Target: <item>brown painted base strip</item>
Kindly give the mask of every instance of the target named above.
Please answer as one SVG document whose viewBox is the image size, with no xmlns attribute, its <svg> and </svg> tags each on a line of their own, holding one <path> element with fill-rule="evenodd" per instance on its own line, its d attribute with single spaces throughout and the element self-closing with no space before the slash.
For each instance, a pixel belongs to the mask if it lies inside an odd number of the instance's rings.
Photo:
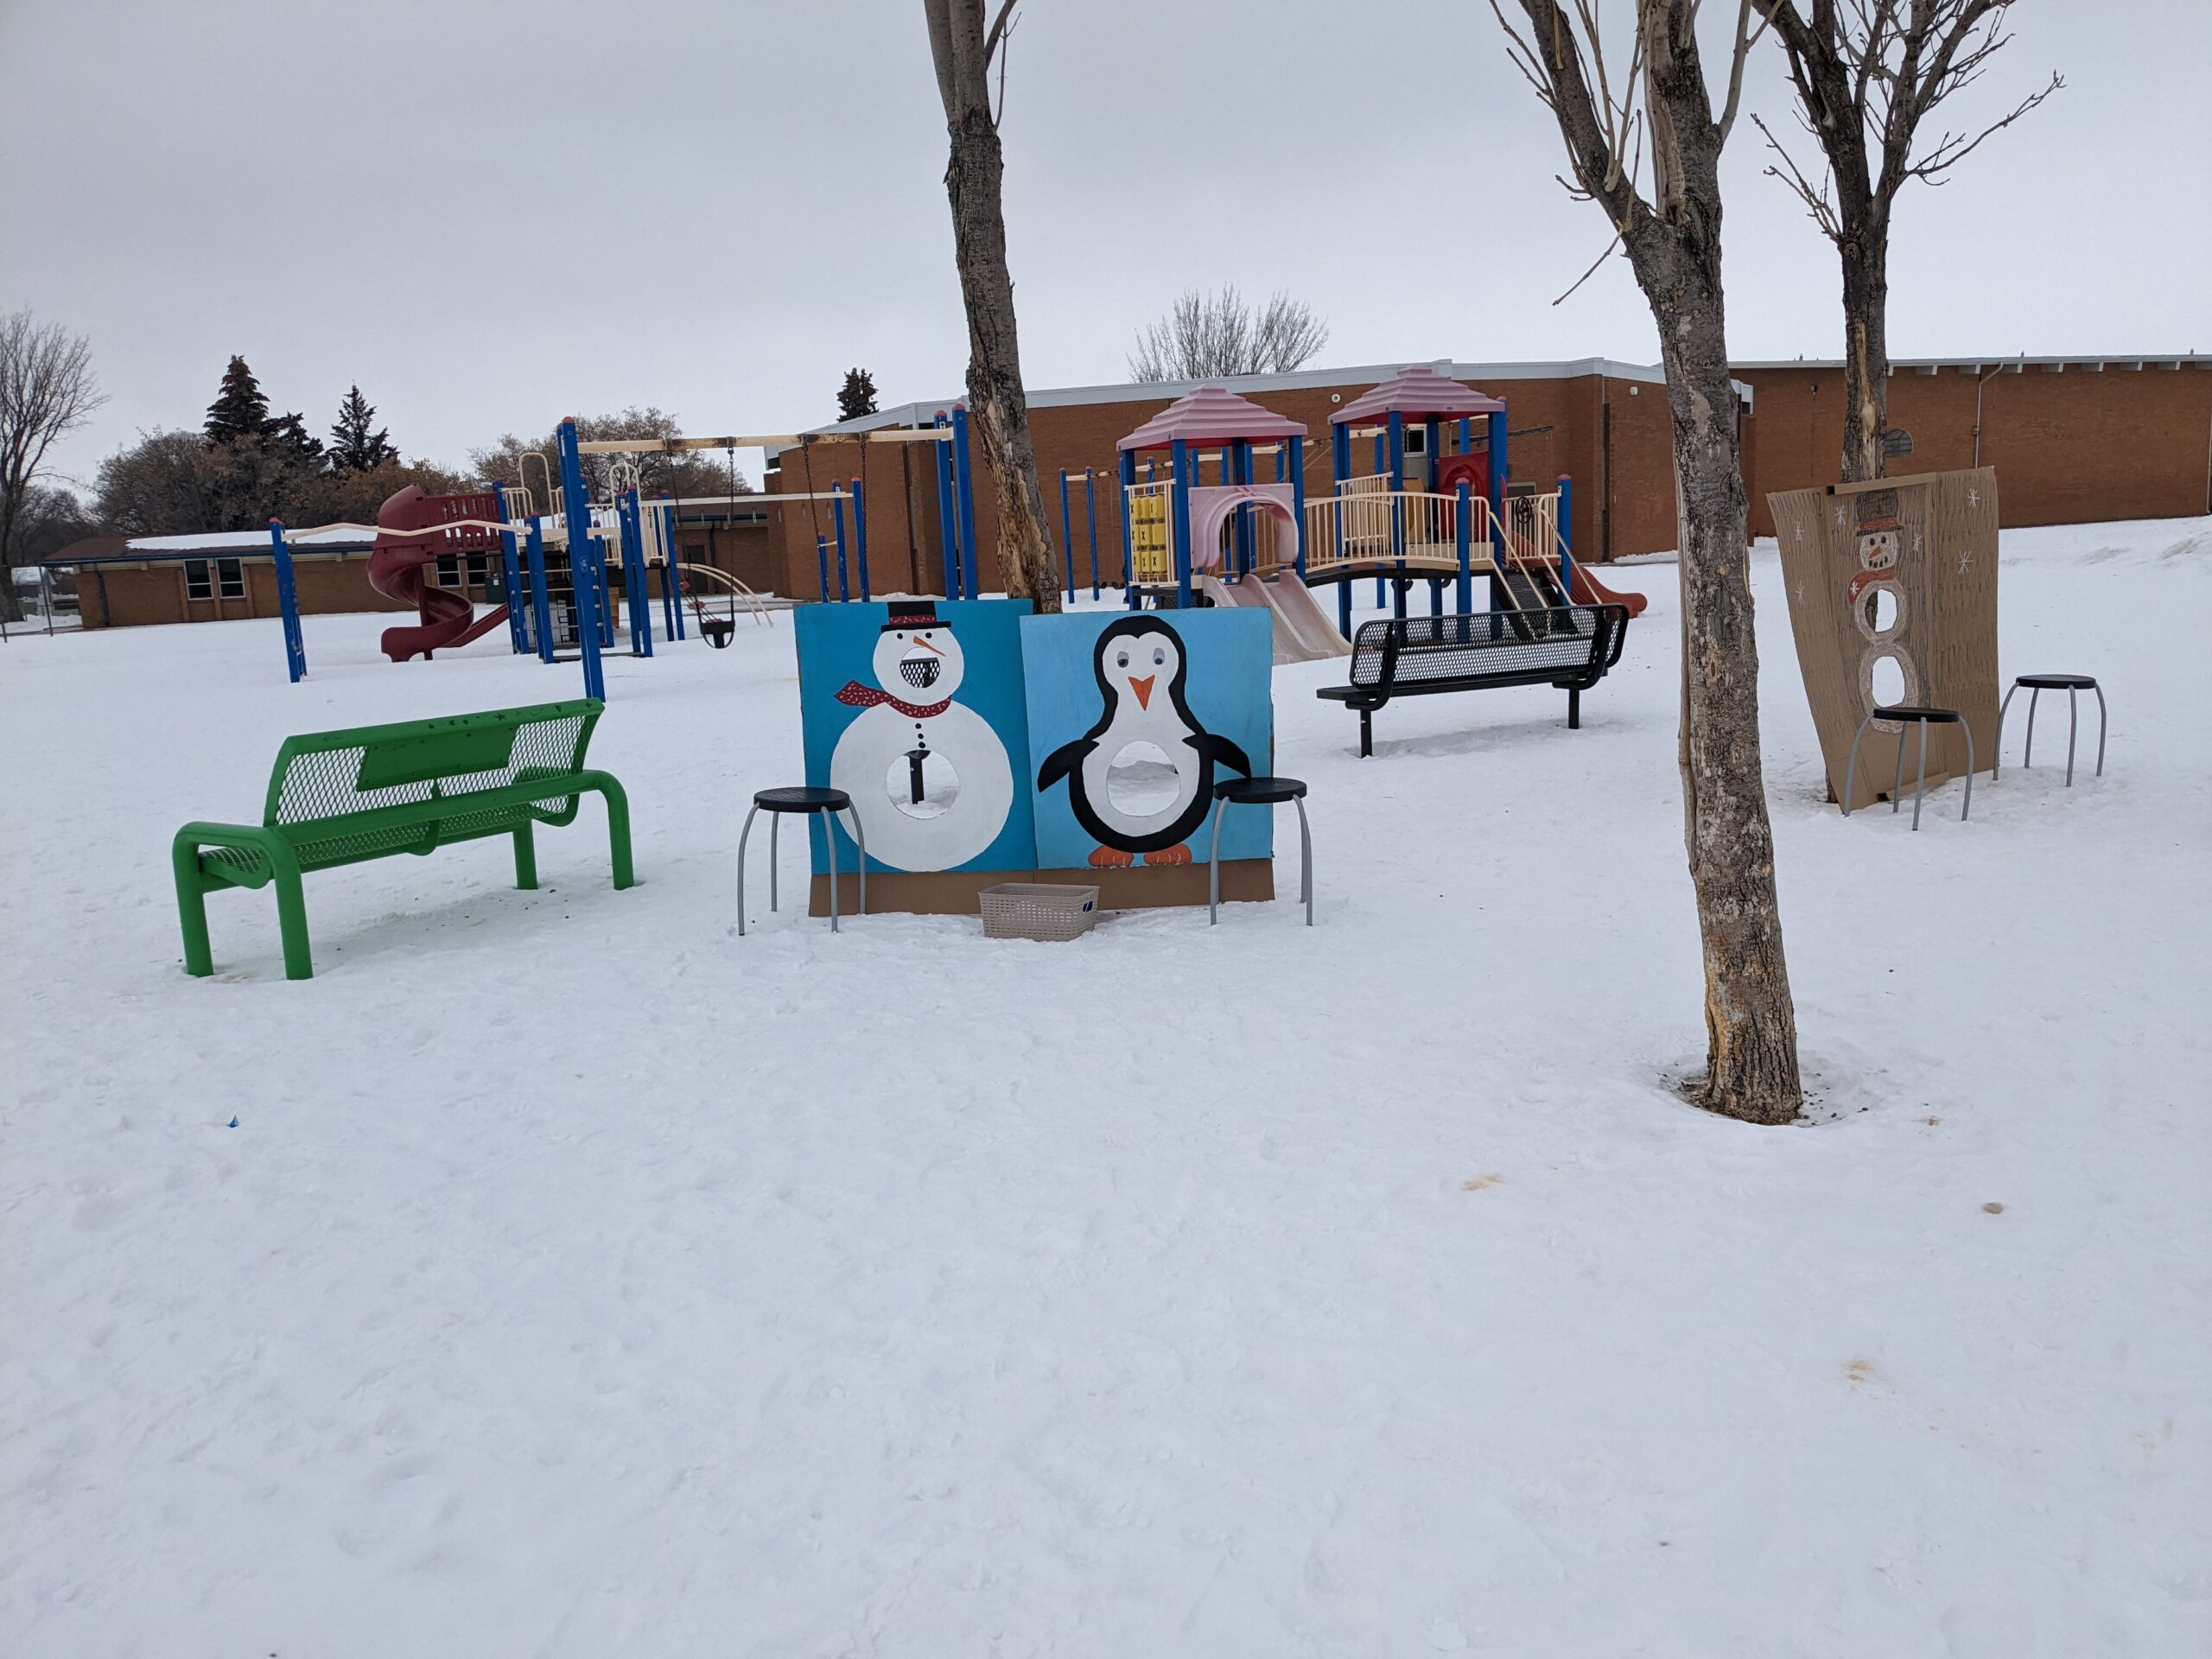
<svg viewBox="0 0 2212 1659">
<path fill-rule="evenodd" d="M 1182 866 L 1136 866 L 1130 868 L 901 874 L 870 873 L 868 886 L 869 912 L 978 916 L 977 893 L 984 887 L 1009 880 L 1098 886 L 1102 910 L 1205 905 L 1208 893 L 1207 866 L 1201 861 Z M 1266 901 L 1275 897 L 1272 859 L 1224 860 L 1221 867 L 1221 888 L 1224 902 Z M 810 915 L 825 918 L 830 914 L 830 885 L 827 874 L 815 874 L 810 882 Z M 839 876 L 840 914 L 851 915 L 858 906 L 857 881 L 849 870 Z"/>
</svg>

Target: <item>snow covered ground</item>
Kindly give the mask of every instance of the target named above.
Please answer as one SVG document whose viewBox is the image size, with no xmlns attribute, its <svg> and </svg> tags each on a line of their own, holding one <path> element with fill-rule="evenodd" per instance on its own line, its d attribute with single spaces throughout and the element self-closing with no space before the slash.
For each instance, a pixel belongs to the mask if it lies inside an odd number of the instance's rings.
<svg viewBox="0 0 2212 1659">
<path fill-rule="evenodd" d="M 1319 664 L 1277 671 L 1278 768 L 1312 781 L 1319 926 L 1287 904 L 1122 916 L 1071 946 L 987 943 L 968 919 L 875 917 L 837 936 L 789 911 L 734 938 L 731 855 L 745 795 L 801 776 L 791 622 L 608 667 L 612 702 L 593 752 L 632 791 L 640 887 L 611 892 L 600 809 L 538 840 L 543 891 L 516 893 L 503 841 L 309 878 L 318 979 L 285 982 L 267 893 L 210 900 L 219 978 L 183 976 L 165 849 L 187 818 L 253 818 L 285 734 L 575 695 L 575 671 L 512 658 L 496 638 L 434 665 L 383 663 L 373 616 L 309 619 L 310 682 L 288 688 L 273 622 L 17 639 L 0 650 L 6 1341 L 0 1371 L 0 1652 L 28 1656 L 1177 1655 L 2178 1656 L 2212 1652 L 2207 946 L 2212 916 L 2212 520 L 2009 532 L 2003 575 L 2004 669 L 2095 672 L 2113 700 L 2108 772 L 2064 791 L 2051 762 L 1932 799 L 1926 823 L 1827 809 L 1770 546 L 1757 556 L 1769 778 L 1791 970 L 1818 1109 L 1802 1128 L 1753 1129 L 1689 1109 L 1662 1081 L 1700 1054 L 1700 975 L 1675 772 L 1675 571 L 1619 572 L 1655 601 L 1573 734 L 1548 690 L 1421 700 L 1385 711 L 1368 762 Z"/>
</svg>

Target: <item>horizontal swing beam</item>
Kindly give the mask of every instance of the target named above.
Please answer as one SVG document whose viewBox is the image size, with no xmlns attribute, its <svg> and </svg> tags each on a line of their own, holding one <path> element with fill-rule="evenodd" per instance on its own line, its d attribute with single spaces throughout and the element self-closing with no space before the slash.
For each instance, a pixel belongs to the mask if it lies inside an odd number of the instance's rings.
<svg viewBox="0 0 2212 1659">
<path fill-rule="evenodd" d="M 917 429 L 892 429 L 848 433 L 787 434 L 582 441 L 578 443 L 579 453 L 585 454 L 677 453 L 710 449 L 799 447 L 809 443 L 951 442 L 950 427 Z"/>
</svg>

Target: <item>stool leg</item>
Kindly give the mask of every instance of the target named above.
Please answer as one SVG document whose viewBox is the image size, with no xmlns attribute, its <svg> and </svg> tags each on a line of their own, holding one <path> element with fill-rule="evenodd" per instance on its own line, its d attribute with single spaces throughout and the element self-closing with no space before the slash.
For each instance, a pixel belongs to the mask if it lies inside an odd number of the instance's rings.
<svg viewBox="0 0 2212 1659">
<path fill-rule="evenodd" d="M 1925 770 L 1929 738 L 1929 725 L 1924 720 L 1920 724 L 1918 768 L 1916 786 L 1915 812 L 1911 828 L 1915 831 L 1918 830 L 1924 788 Z M 1902 741 L 1900 737 L 1900 776 L 1902 756 Z"/>
<path fill-rule="evenodd" d="M 1847 763 L 1846 785 L 1842 798 L 1842 815 L 1847 818 L 1850 816 L 1852 799 L 1855 780 L 1855 763 L 1864 734 L 1872 718 L 1870 715 L 1861 721 L 1855 733 Z"/>
<path fill-rule="evenodd" d="M 1313 887 L 1311 863 L 1311 846 L 1310 831 L 1302 798 L 1294 798 L 1294 803 L 1297 807 L 1300 823 L 1301 842 L 1301 877 L 1306 913 L 1306 925 L 1310 928 L 1313 924 Z"/>
<path fill-rule="evenodd" d="M 1995 728 L 1995 751 L 1993 756 L 1993 782 L 1996 779 L 2001 766 L 2001 746 L 2003 728 L 2012 696 L 2015 695 L 2018 688 L 2017 684 L 2009 689 L 2000 704 L 1999 716 Z"/>
<path fill-rule="evenodd" d="M 773 813 L 772 817 L 771 847 L 771 908 L 772 913 L 778 907 L 779 836 L 781 813 Z"/>
<path fill-rule="evenodd" d="M 839 868 L 835 841 L 836 819 L 833 812 L 825 814 L 825 831 L 831 880 L 831 916 L 833 934 L 839 932 Z"/>
<path fill-rule="evenodd" d="M 866 873 L 866 853 L 864 831 L 855 806 L 847 808 L 847 814 L 851 819 L 859 855 L 859 906 L 856 914 L 861 916 L 867 915 Z"/>
<path fill-rule="evenodd" d="M 1900 809 L 1904 747 L 1903 728 L 1900 724 L 1897 738 L 1897 763 L 1892 791 L 1892 808 L 1894 816 Z"/>
<path fill-rule="evenodd" d="M 760 810 L 757 804 L 748 813 L 741 830 L 738 858 L 737 882 L 738 929 L 740 937 L 743 937 L 746 931 L 745 890 L 745 861 L 747 842 L 753 823 Z"/>
<path fill-rule="evenodd" d="M 1218 846 L 1222 821 L 1225 814 L 1226 802 L 1217 801 L 1214 807 L 1214 821 L 1210 840 L 1209 858 L 1209 925 L 1215 925 L 1217 920 L 1218 891 Z"/>
<path fill-rule="evenodd" d="M 2040 690 L 2039 687 L 2031 689 L 2031 695 L 2023 761 L 2023 770 L 2031 767 L 2033 728 Z"/>
<path fill-rule="evenodd" d="M 2070 788 L 2073 776 L 2078 713 L 2078 700 L 2075 688 L 2069 687 L 2069 729 L 2068 755 L 2064 786 Z"/>
<path fill-rule="evenodd" d="M 2100 739 L 2095 775 L 2101 778 L 2104 761 L 2107 724 L 2107 709 L 2101 686 L 2094 686 L 2094 690 L 2100 705 Z"/>
<path fill-rule="evenodd" d="M 1961 728 L 1964 730 L 1968 753 L 1968 766 L 1961 823 L 1967 822 L 1970 814 L 1973 780 L 1976 766 L 1976 755 L 1970 726 L 1962 721 Z"/>
</svg>

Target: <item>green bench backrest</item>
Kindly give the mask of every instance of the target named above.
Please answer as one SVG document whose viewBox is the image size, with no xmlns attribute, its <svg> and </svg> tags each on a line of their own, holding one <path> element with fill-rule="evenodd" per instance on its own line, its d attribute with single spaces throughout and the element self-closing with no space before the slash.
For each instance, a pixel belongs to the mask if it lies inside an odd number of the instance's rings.
<svg viewBox="0 0 2212 1659">
<path fill-rule="evenodd" d="M 437 798 L 462 799 L 535 776 L 573 772 L 582 767 L 591 733 L 605 705 L 596 699 L 580 700 L 297 736 L 285 741 L 273 769 L 264 815 L 266 827 L 285 827 L 365 813 Z"/>
</svg>

